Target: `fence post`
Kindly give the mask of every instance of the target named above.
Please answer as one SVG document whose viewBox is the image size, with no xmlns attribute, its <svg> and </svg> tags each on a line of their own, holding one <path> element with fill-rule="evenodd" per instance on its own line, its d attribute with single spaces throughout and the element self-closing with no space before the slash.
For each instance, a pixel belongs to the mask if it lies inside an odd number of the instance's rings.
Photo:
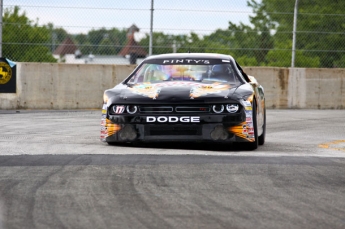
<svg viewBox="0 0 345 229">
<path fill-rule="evenodd" d="M 298 0 L 295 0 L 294 14 L 293 29 L 292 47 L 292 52 L 291 67 L 294 68 L 295 66 L 295 57 L 296 41 L 296 32 L 297 22 L 298 6 Z"/>
<path fill-rule="evenodd" d="M 2 57 L 2 35 L 3 21 L 3 17 L 2 19 L 3 13 L 3 0 L 0 0 L 0 57 Z"/>
<path fill-rule="evenodd" d="M 152 49 L 153 33 L 153 12 L 154 0 L 151 0 L 151 12 L 150 27 L 150 32 L 149 47 L 149 56 L 153 55 L 152 54 Z"/>
</svg>

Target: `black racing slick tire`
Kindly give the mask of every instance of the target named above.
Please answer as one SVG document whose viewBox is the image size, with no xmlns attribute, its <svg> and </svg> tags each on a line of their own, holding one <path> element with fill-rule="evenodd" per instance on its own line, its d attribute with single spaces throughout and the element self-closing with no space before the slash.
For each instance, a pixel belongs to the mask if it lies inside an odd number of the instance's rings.
<svg viewBox="0 0 345 229">
<path fill-rule="evenodd" d="M 262 125 L 263 130 L 262 134 L 258 137 L 258 144 L 260 145 L 264 145 L 265 141 L 266 129 L 266 107 L 264 110 L 264 122 L 263 127 Z"/>
<path fill-rule="evenodd" d="M 252 105 L 252 116 L 254 132 L 254 141 L 252 142 L 246 143 L 247 145 L 247 147 L 245 147 L 249 150 L 256 150 L 258 147 L 258 136 L 257 119 L 257 115 L 256 102 L 254 98 Z"/>
</svg>

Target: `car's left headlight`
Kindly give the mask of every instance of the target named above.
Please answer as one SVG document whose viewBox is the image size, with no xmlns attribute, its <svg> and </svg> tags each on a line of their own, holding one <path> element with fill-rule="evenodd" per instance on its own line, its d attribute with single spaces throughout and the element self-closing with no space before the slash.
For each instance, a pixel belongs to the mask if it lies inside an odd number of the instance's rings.
<svg viewBox="0 0 345 229">
<path fill-rule="evenodd" d="M 212 108 L 213 112 L 218 113 L 218 114 L 223 112 L 224 110 L 224 105 L 220 104 L 216 105 L 213 105 Z"/>
</svg>

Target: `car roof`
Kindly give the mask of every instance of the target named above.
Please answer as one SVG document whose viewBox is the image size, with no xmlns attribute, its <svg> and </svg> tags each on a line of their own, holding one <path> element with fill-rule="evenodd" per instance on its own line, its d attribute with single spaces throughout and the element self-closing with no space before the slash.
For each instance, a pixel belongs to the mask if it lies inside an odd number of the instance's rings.
<svg viewBox="0 0 345 229">
<path fill-rule="evenodd" d="M 161 59 L 172 58 L 178 58 L 185 59 L 189 58 L 208 59 L 216 59 L 229 60 L 234 61 L 234 59 L 232 56 L 228 55 L 212 53 L 168 53 L 170 54 L 165 54 L 153 55 L 149 57 L 148 56 L 145 60 Z"/>
</svg>

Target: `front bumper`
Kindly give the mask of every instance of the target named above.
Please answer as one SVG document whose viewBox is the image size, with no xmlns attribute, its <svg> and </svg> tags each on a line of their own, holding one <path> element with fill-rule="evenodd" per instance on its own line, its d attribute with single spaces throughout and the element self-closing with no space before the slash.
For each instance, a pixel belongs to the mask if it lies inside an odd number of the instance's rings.
<svg viewBox="0 0 345 229">
<path fill-rule="evenodd" d="M 223 115 L 216 114 L 210 115 L 186 116 L 181 115 L 169 116 L 161 116 L 133 115 L 111 115 L 103 114 L 101 126 L 101 141 L 108 142 L 136 142 L 140 141 L 145 142 L 170 141 L 177 141 L 181 142 L 188 141 L 234 142 L 251 142 L 254 138 L 254 134 L 252 126 L 248 119 L 248 114 L 244 111 L 239 113 Z M 191 122 L 196 120 L 199 122 Z"/>
</svg>

